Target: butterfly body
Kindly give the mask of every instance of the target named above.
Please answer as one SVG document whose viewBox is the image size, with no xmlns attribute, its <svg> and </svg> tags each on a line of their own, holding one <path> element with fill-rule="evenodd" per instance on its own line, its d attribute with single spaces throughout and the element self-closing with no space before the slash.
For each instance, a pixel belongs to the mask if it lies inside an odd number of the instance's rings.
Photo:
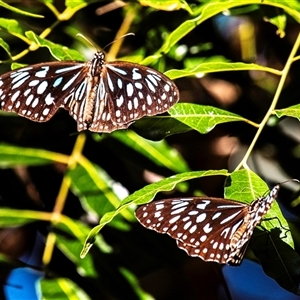
<svg viewBox="0 0 300 300">
<path fill-rule="evenodd" d="M 175 84 L 163 74 L 150 68 L 137 64 L 119 61 L 111 62 L 105 62 L 103 52 L 97 52 L 92 60 L 87 62 L 66 61 L 42 63 L 33 65 L 6 73 L 0 77 L 0 104 L 2 110 L 16 113 L 33 121 L 42 122 L 48 121 L 56 112 L 60 106 L 69 111 L 70 115 L 76 120 L 78 131 L 85 130 L 100 132 L 111 132 L 118 129 L 125 129 L 134 121 L 144 116 L 151 116 L 165 112 L 179 100 L 179 92 Z"/>
<path fill-rule="evenodd" d="M 166 233 L 176 240 L 178 247 L 186 251 L 188 255 L 201 258 L 205 261 L 211 261 L 236 265 L 240 264 L 249 241 L 253 233 L 255 227 L 260 223 L 262 218 L 269 210 L 279 191 L 279 185 L 276 185 L 266 197 L 260 197 L 249 205 L 244 204 L 236 201 L 220 198 L 206 197 L 200 197 L 172 199 L 167 199 L 153 202 L 140 206 L 136 211 L 136 216 L 140 223 L 147 228 L 154 230 L 160 233 Z"/>
</svg>

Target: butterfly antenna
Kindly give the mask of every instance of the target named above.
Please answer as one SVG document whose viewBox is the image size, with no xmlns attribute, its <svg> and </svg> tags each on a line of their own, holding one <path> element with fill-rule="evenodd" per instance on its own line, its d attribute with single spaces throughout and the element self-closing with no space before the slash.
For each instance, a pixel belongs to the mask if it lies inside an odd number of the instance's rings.
<svg viewBox="0 0 300 300">
<path fill-rule="evenodd" d="M 299 183 L 300 183 L 300 181 L 297 179 L 288 179 L 288 180 L 278 183 L 280 185 L 284 184 L 288 182 L 293 181 Z"/>
<path fill-rule="evenodd" d="M 133 33 L 128 33 L 126 34 L 125 34 L 117 38 L 108 44 L 103 48 L 103 50 L 108 47 L 108 46 L 112 44 L 118 40 L 126 37 L 127 36 L 135 36 L 135 34 Z"/>
<path fill-rule="evenodd" d="M 94 48 L 95 48 L 96 51 L 98 51 L 98 47 L 93 43 L 92 42 L 91 40 L 90 40 L 82 34 L 81 33 L 77 33 L 76 36 L 82 38 L 84 40 Z"/>
</svg>

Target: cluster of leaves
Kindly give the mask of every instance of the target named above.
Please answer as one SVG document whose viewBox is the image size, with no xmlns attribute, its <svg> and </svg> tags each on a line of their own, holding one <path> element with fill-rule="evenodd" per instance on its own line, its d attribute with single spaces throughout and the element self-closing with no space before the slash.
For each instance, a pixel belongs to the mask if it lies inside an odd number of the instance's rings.
<svg viewBox="0 0 300 300">
<path fill-rule="evenodd" d="M 130 299 L 147 297 L 147 293 L 139 288 L 135 274 L 142 273 L 138 266 L 122 261 L 126 267 L 113 263 L 118 247 L 127 249 L 134 244 L 131 254 L 136 257 L 139 250 L 139 238 L 123 244 L 113 240 L 110 236 L 126 236 L 134 231 L 136 226 L 133 212 L 136 206 L 152 201 L 158 192 L 171 192 L 175 195 L 185 193 L 191 195 L 200 188 L 193 189 L 193 182 L 199 183 L 202 177 L 223 176 L 226 181 L 225 197 L 248 203 L 267 192 L 268 186 L 259 176 L 265 175 L 248 167 L 248 160 L 264 130 L 275 130 L 276 126 L 268 128 L 268 121 L 273 118 L 291 117 L 300 119 L 300 104 L 284 106 L 285 100 L 280 98 L 280 110 L 276 105 L 291 72 L 290 67 L 299 59 L 296 55 L 300 44 L 300 34 L 296 37 L 281 70 L 252 63 L 230 61 L 218 53 L 204 52 L 192 35 L 205 21 L 212 20 L 226 10 L 240 16 L 254 12 L 262 12 L 262 7 L 268 7 L 273 16 L 269 19 L 283 38 L 287 20 L 293 24 L 300 24 L 300 4 L 296 1 L 256 0 L 242 1 L 207 1 L 190 5 L 184 1 L 151 1 L 143 0 L 100 16 L 95 15 L 101 3 L 96 1 L 66 1 L 64 10 L 60 13 L 51 1 L 40 1 L 37 6 L 12 7 L 1 1 L 0 5 L 8 11 L 6 18 L 0 18 L 1 37 L 0 44 L 3 50 L 3 64 L 13 62 L 12 68 L 20 66 L 20 62 L 38 63 L 50 59 L 45 48 L 58 60 L 85 60 L 76 33 L 83 32 L 94 40 L 98 38 L 96 32 L 110 26 L 119 36 L 133 29 L 138 37 L 147 36 L 141 45 L 126 45 L 133 51 L 131 56 L 120 51 L 123 39 L 115 41 L 107 55 L 108 59 L 114 59 L 118 51 L 129 60 L 152 66 L 162 71 L 173 80 L 177 79 L 179 87 L 189 86 L 189 80 L 211 73 L 259 72 L 276 78 L 276 84 L 268 90 L 270 102 L 259 123 L 235 113 L 210 105 L 201 105 L 183 97 L 180 102 L 169 110 L 170 116 L 159 116 L 138 121 L 128 130 L 105 135 L 86 133 L 70 136 L 75 130 L 76 123 L 62 111 L 47 124 L 38 124 L 3 113 L 0 118 L 1 130 L 0 158 L 3 206 L 0 210 L 2 228 L 35 224 L 34 229 L 45 233 L 46 242 L 42 257 L 42 265 L 60 275 L 43 279 L 41 286 L 44 298 L 85 298 L 102 295 L 124 296 L 124 289 L 115 290 L 115 285 L 123 286 Z M 222 167 L 211 170 L 215 164 L 188 164 L 180 151 L 170 145 L 179 145 L 178 137 L 188 136 L 200 143 L 202 134 L 211 134 L 213 129 L 230 122 L 241 122 L 255 129 L 254 138 L 250 135 L 246 152 L 230 172 Z M 271 248 L 275 255 L 263 256 L 260 238 L 253 240 L 253 251 L 259 259 L 267 274 L 275 278 L 282 287 L 297 294 L 299 278 L 298 274 L 299 260 L 289 231 Z M 263 223 L 270 232 L 278 227 L 278 220 L 282 227 L 289 227 L 276 202 L 266 217 L 269 221 Z M 61 269 L 55 255 L 56 248 L 73 267 L 75 277 Z M 154 173 L 165 178 L 147 185 L 145 178 L 147 174 L 151 177 Z M 190 51 L 181 52 L 183 44 L 189 48 L 196 47 L 198 52 L 192 56 Z M 104 35 L 101 45 L 114 40 L 113 35 Z M 102 23 L 93 30 L 85 22 L 95 23 L 101 18 Z M 62 28 L 69 41 L 65 41 L 58 28 Z M 281 166 L 287 174 L 298 175 Z M 154 28 L 153 18 L 161 20 Z M 283 252 L 279 251 L 283 240 L 285 246 Z M 41 21 L 42 16 L 48 21 L 47 25 Z M 105 258 L 109 260 L 110 267 L 104 263 Z M 93 288 L 84 288 L 88 282 Z M 101 286 L 96 282 L 103 277 Z M 37 61 L 36 52 L 42 57 Z M 51 232 L 47 226 L 51 223 Z M 195 84 L 200 85 L 198 78 Z M 272 142 L 265 138 L 266 143 Z"/>
</svg>

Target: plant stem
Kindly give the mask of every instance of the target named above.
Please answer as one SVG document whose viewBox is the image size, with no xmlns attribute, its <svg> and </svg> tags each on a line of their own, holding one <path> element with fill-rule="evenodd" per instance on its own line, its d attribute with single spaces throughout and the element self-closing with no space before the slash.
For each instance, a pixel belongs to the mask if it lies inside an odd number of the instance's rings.
<svg viewBox="0 0 300 300">
<path fill-rule="evenodd" d="M 65 174 L 58 194 L 56 200 L 53 210 L 52 214 L 51 223 L 55 223 L 60 221 L 62 211 L 63 211 L 71 183 L 70 177 L 66 174 Z M 78 134 L 78 136 L 71 155 L 70 155 L 67 168 L 69 170 L 73 169 L 76 165 L 81 154 L 85 144 L 86 136 L 84 133 Z M 42 260 L 44 266 L 48 265 L 52 257 L 52 252 L 53 254 L 54 247 L 56 240 L 56 236 L 53 232 L 49 232 L 45 243 L 45 247 Z"/>
<path fill-rule="evenodd" d="M 288 58 L 284 68 L 282 71 L 282 75 L 279 82 L 277 89 L 272 102 L 265 116 L 260 124 L 258 129 L 244 157 L 235 170 L 241 169 L 242 167 L 247 168 L 247 161 L 252 152 L 253 149 L 261 133 L 273 112 L 276 106 L 281 93 L 288 74 L 291 66 L 293 62 L 300 45 L 300 31 L 299 33 L 293 47 L 291 52 Z"/>
</svg>

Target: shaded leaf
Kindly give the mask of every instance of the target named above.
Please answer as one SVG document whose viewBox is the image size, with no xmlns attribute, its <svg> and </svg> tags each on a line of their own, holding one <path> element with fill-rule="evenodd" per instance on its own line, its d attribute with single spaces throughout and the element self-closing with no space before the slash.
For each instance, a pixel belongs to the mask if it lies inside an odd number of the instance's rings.
<svg viewBox="0 0 300 300">
<path fill-rule="evenodd" d="M 0 37 L 0 46 L 5 50 L 7 54 L 11 57 L 11 54 L 9 45 Z"/>
<path fill-rule="evenodd" d="M 172 135 L 187 132 L 192 130 L 190 127 L 175 119 L 171 117 L 167 116 L 156 116 L 154 117 L 145 117 L 139 120 L 132 124 L 130 128 L 131 128 L 141 136 L 147 139 L 154 141 L 158 141 Z"/>
<path fill-rule="evenodd" d="M 100 217 L 106 212 L 119 206 L 121 202 L 120 201 L 120 197 L 124 197 L 124 194 L 119 197 L 114 190 L 113 187 L 116 183 L 107 175 L 105 171 L 98 166 L 93 164 L 88 160 L 82 156 L 79 161 L 80 165 L 77 165 L 74 169 L 69 171 L 68 175 L 71 180 L 71 188 L 74 193 L 79 197 L 83 206 L 87 212 L 92 211 Z M 125 210 L 122 214 L 127 220 L 133 220 L 132 214 Z"/>
<path fill-rule="evenodd" d="M 36 14 L 31 13 L 14 7 L 2 1 L 0 1 L 0 6 L 2 6 L 2 7 L 12 11 L 19 14 L 25 15 L 31 17 L 39 18 L 43 18 L 44 16 Z"/>
<path fill-rule="evenodd" d="M 120 271 L 124 277 L 125 277 L 132 287 L 133 289 L 136 293 L 140 300 L 153 300 L 156 298 L 154 298 L 149 294 L 142 290 L 142 289 L 140 286 L 140 284 L 138 278 L 133 273 L 128 270 L 124 268 L 121 268 Z"/>
<path fill-rule="evenodd" d="M 135 132 L 131 131 L 115 131 L 112 136 L 125 144 L 129 147 L 140 153 L 150 159 L 156 164 L 160 166 L 166 167 L 175 172 L 185 172 L 189 171 L 189 169 L 181 154 L 174 149 L 169 146 L 165 141 L 155 142 L 144 139 L 138 136 Z"/>
<path fill-rule="evenodd" d="M 286 228 L 274 228 L 269 232 L 256 230 L 254 233 L 250 243 L 250 246 L 256 256 L 259 260 L 265 273 L 276 281 L 280 286 L 289 291 L 296 294 L 300 294 L 299 286 L 300 282 L 300 258 L 295 250 L 284 242 L 281 239 L 282 232 L 286 233 Z"/>
<path fill-rule="evenodd" d="M 67 218 L 67 222 L 60 222 L 54 224 L 54 230 L 56 237 L 56 242 L 57 246 L 67 258 L 75 264 L 81 271 L 81 275 L 84 276 L 94 277 L 97 276 L 97 272 L 95 269 L 93 262 L 92 257 L 88 255 L 84 260 L 80 259 L 80 252 L 82 248 L 85 238 L 89 231 L 89 227 L 84 224 L 84 223 Z M 100 245 L 99 244 L 98 238 L 96 246 Z"/>
<path fill-rule="evenodd" d="M 61 154 L 41 149 L 29 148 L 19 147 L 2 143 L 0 146 L 0 168 L 11 168 L 17 166 L 30 166 L 43 165 L 55 162 L 68 163 L 68 156 Z"/>
<path fill-rule="evenodd" d="M 43 298 L 44 299 L 46 300 L 51 299 L 59 299 L 86 300 L 90 299 L 88 295 L 77 285 L 74 282 L 67 278 L 54 278 L 56 279 L 43 278 L 41 281 L 41 287 Z"/>
</svg>

